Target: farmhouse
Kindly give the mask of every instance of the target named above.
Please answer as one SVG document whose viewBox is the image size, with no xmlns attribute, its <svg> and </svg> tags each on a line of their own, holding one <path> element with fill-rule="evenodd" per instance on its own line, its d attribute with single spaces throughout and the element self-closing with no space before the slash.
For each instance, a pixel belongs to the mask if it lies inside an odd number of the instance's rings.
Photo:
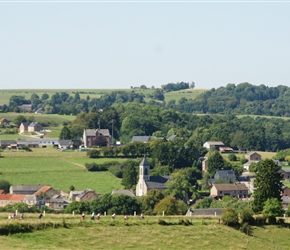
<svg viewBox="0 0 290 250">
<path fill-rule="evenodd" d="M 19 129 L 19 133 L 32 132 L 39 132 L 43 130 L 43 129 L 42 125 L 38 122 L 33 122 L 31 123 L 27 122 L 23 122 L 22 124 L 21 122 Z"/>
<path fill-rule="evenodd" d="M 5 118 L 1 118 L 0 121 L 0 125 L 5 126 L 9 126 L 9 121 Z"/>
<path fill-rule="evenodd" d="M 247 159 L 250 161 L 261 161 L 262 158 L 261 155 L 256 152 L 250 152 L 246 154 L 245 157 Z"/>
<path fill-rule="evenodd" d="M 223 142 L 219 141 L 208 141 L 204 143 L 203 146 L 204 147 L 208 149 L 215 149 L 219 150 L 220 147 L 224 147 L 225 146 Z"/>
<path fill-rule="evenodd" d="M 226 195 L 231 197 L 242 198 L 247 198 L 248 196 L 248 189 L 244 183 L 240 184 L 214 184 L 210 191 L 211 198 L 212 197 L 217 198 L 221 198 Z"/>
<path fill-rule="evenodd" d="M 3 207 L 9 204 L 20 203 L 18 202 L 23 202 L 24 199 L 26 195 L 16 194 L 0 194 L 0 207 Z"/>
<path fill-rule="evenodd" d="M 43 185 L 20 185 L 18 186 L 10 186 L 10 194 L 19 194 L 32 195 L 37 192 L 37 191 L 43 187 Z"/>
<path fill-rule="evenodd" d="M 168 181 L 169 177 L 170 176 L 150 176 L 150 166 L 145 157 L 144 157 L 142 161 L 139 166 L 139 179 L 136 188 L 136 196 L 142 196 L 146 195 L 149 190 L 153 189 L 157 189 L 161 191 L 165 190 L 166 188 L 166 182 Z"/>
<path fill-rule="evenodd" d="M 111 139 L 110 133 L 108 129 L 85 129 L 83 135 L 83 141 L 84 147 L 101 146 L 110 146 L 110 137 Z"/>
</svg>

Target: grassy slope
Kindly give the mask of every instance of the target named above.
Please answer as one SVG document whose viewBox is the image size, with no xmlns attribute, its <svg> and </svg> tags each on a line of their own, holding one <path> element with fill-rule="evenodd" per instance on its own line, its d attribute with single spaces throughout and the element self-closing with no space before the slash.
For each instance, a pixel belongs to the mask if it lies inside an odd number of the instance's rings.
<svg viewBox="0 0 290 250">
<path fill-rule="evenodd" d="M 129 217 L 128 223 L 124 224 L 122 216 L 117 216 L 116 220 L 112 223 L 109 217 L 102 217 L 101 221 L 89 222 L 87 217 L 87 223 L 79 224 L 79 216 L 65 215 L 66 222 L 78 224 L 79 225 L 68 229 L 64 228 L 50 229 L 28 233 L 17 234 L 9 236 L 0 236 L 1 248 L 9 250 L 10 249 L 91 249 L 218 249 L 289 249 L 289 229 L 275 226 L 253 227 L 252 236 L 248 236 L 239 231 L 223 225 L 218 224 L 218 219 L 200 218 L 191 218 L 193 225 L 189 226 L 176 225 L 166 226 L 162 226 L 157 223 L 159 217 L 147 217 L 142 221 L 135 217 Z M 61 222 L 63 218 L 55 219 L 55 215 L 47 215 L 43 221 Z M 166 221 L 176 222 L 180 219 L 189 219 L 184 217 L 177 217 L 173 218 L 165 217 Z M 7 223 L 6 215 L 1 214 L 2 219 L 2 223 Z M 33 220 L 31 218 L 25 220 Z"/>
<path fill-rule="evenodd" d="M 121 187 L 121 180 L 115 177 L 109 172 L 87 172 L 83 165 L 87 162 L 92 162 L 92 160 L 87 158 L 85 152 L 63 152 L 50 148 L 45 149 L 33 149 L 33 152 L 17 151 L 5 151 L 1 153 L 4 158 L 0 158 L 0 179 L 6 179 L 14 185 L 19 185 L 24 184 L 28 185 L 37 184 L 47 184 L 51 185 L 56 189 L 69 190 L 70 185 L 74 185 L 77 190 L 88 188 L 94 189 L 99 194 L 110 193 L 113 189 L 117 189 Z M 94 162 L 98 162 L 98 160 L 94 160 Z"/>
</svg>

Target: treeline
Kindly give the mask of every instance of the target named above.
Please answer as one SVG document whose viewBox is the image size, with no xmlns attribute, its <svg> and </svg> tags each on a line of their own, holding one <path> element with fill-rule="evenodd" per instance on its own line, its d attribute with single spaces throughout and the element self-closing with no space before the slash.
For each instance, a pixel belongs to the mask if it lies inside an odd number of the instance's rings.
<svg viewBox="0 0 290 250">
<path fill-rule="evenodd" d="M 177 103 L 171 103 L 170 107 L 187 112 L 206 113 L 214 114 L 230 112 L 237 114 L 244 114 L 278 116 L 290 117 L 290 88 L 286 86 L 280 85 L 276 87 L 268 87 L 264 85 L 256 86 L 249 83 L 242 83 L 237 85 L 233 84 L 229 84 L 225 87 L 214 88 L 200 95 L 195 100 L 183 98 Z"/>
<path fill-rule="evenodd" d="M 152 135 L 161 138 L 167 138 L 174 134 L 183 140 L 185 146 L 191 144 L 195 146 L 200 151 L 203 145 L 207 141 L 222 141 L 225 145 L 241 149 L 276 152 L 282 149 L 290 148 L 290 123 L 286 120 L 275 118 L 265 118 L 259 117 L 255 118 L 247 116 L 239 117 L 230 114 L 220 115 L 196 115 L 165 109 L 158 107 L 132 103 L 128 103 L 121 105 L 117 105 L 113 107 L 105 109 L 101 112 L 81 112 L 72 123 L 68 124 L 72 137 L 77 138 L 81 137 L 84 129 L 91 128 L 89 129 L 98 128 L 100 123 L 101 128 L 108 128 L 110 133 L 114 135 L 114 141 L 119 140 L 124 144 L 131 141 L 132 136 Z"/>
</svg>

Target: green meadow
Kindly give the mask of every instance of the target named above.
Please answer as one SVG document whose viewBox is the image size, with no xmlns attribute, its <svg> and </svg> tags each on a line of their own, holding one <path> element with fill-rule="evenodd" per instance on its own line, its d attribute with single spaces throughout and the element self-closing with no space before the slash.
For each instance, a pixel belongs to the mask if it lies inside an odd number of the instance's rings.
<svg viewBox="0 0 290 250">
<path fill-rule="evenodd" d="M 128 221 L 124 222 L 122 214 L 112 221 L 109 216 L 103 217 L 98 221 L 90 221 L 88 215 L 85 221 L 80 222 L 79 215 L 51 215 L 47 214 L 41 221 L 37 221 L 37 215 L 25 214 L 25 220 L 13 222 L 7 220 L 7 214 L 1 213 L 0 227 L 6 227 L 10 224 L 19 228 L 28 223 L 34 230 L 30 233 L 19 233 L 7 235 L 0 235 L 1 248 L 6 250 L 15 249 L 79 249 L 83 250 L 90 249 L 198 249 L 228 250 L 243 249 L 263 249 L 267 250 L 274 249 L 289 249 L 289 228 L 274 226 L 251 227 L 250 236 L 236 229 L 220 224 L 218 218 L 208 218 L 177 216 L 178 217 L 147 217 L 143 220 L 130 215 Z M 161 225 L 160 220 L 165 221 L 167 225 Z"/>
<path fill-rule="evenodd" d="M 102 163 L 104 159 L 95 159 L 93 160 L 86 157 L 86 152 L 72 151 L 64 152 L 51 148 L 39 148 L 37 149 L 32 149 L 32 152 L 20 151 L 6 151 L 1 152 L 2 158 L 0 158 L 0 179 L 8 180 L 13 185 L 37 185 L 35 184 L 51 185 L 56 189 L 60 189 L 65 191 L 69 191 L 69 188 L 72 184 L 78 191 L 86 188 L 90 188 L 101 194 L 110 193 L 113 189 L 117 189 L 121 188 L 121 180 L 117 178 L 108 171 L 104 172 L 88 172 L 83 165 L 87 162 L 97 162 Z"/>
</svg>

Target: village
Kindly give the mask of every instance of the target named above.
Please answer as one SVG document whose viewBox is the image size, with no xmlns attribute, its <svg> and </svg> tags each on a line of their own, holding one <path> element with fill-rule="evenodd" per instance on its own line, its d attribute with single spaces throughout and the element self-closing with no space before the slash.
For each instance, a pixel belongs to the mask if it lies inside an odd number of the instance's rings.
<svg viewBox="0 0 290 250">
<path fill-rule="evenodd" d="M 57 190 L 52 186 L 40 183 L 39 185 L 11 185 L 7 194 L 4 190 L 0 190 L 0 207 L 17 203 L 24 203 L 30 206 L 34 206 L 40 210 L 46 207 L 56 211 L 63 211 L 71 202 L 84 202 L 91 201 L 102 196 L 97 190 L 93 190 L 88 187 L 83 190 L 74 190 L 73 186 L 69 193 L 65 190 Z M 34 137 L 21 138 L 17 140 L 0 140 L 0 147 L 4 150 L 9 150 L 13 151 L 40 148 L 44 150 L 47 148 L 54 148 L 60 150 L 88 150 L 99 142 L 102 146 L 111 147 L 117 147 L 122 145 L 112 145 L 111 135 L 109 129 L 85 129 L 81 140 L 77 141 L 69 139 L 49 138 L 43 138 L 43 133 L 44 129 L 39 122 L 33 122 L 29 123 L 21 123 L 19 127 L 19 134 L 34 134 Z M 251 151 L 245 153 L 245 161 L 242 174 L 237 176 L 234 170 L 226 169 L 219 169 L 215 173 L 208 181 L 209 189 L 208 196 L 218 200 L 222 200 L 224 196 L 233 197 L 242 200 L 250 200 L 255 191 L 254 185 L 255 177 L 255 173 L 249 171 L 252 163 L 256 164 L 262 161 L 262 156 L 257 152 Z M 132 198 L 146 196 L 150 190 L 158 190 L 161 192 L 165 191 L 167 187 L 167 183 L 170 179 L 170 175 L 164 176 L 150 175 L 150 165 L 144 156 L 138 167 L 138 177 L 135 190 L 129 189 L 120 189 L 111 191 L 111 195 L 125 195 Z M 225 145 L 220 141 L 207 141 L 202 146 L 209 151 L 215 151 L 222 155 L 228 155 L 237 153 L 237 150 Z M 167 138 L 158 138 L 155 136 L 133 136 L 130 143 L 147 143 L 151 140 L 159 139 L 165 142 L 173 140 L 179 136 L 174 135 Z M 290 202 L 290 188 L 284 185 L 281 195 L 282 206 L 286 211 Z M 283 181 L 289 181 L 290 177 L 290 169 L 282 168 L 279 160 L 274 160 L 275 164 L 279 167 L 279 171 Z M 202 212 L 193 208 L 201 199 L 192 200 L 189 196 L 186 201 L 190 205 L 187 214 L 188 215 L 200 214 Z M 202 173 L 208 172 L 208 156 L 200 158 L 202 165 Z M 1 121 L 2 125 L 7 125 L 8 120 L 2 117 Z M 203 215 L 207 215 L 213 212 L 206 210 Z"/>
</svg>

